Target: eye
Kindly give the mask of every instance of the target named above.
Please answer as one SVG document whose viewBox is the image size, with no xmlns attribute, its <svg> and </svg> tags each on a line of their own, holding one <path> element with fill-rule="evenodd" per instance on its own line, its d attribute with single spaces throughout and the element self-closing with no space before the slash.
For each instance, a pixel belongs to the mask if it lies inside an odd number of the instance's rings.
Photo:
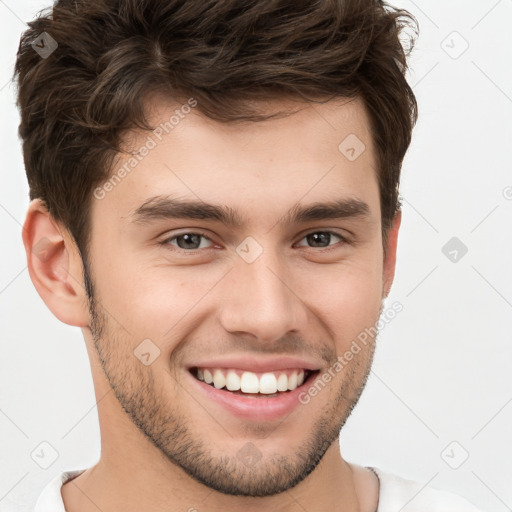
<svg viewBox="0 0 512 512">
<path fill-rule="evenodd" d="M 202 240 L 212 243 L 213 242 L 201 233 L 187 232 L 168 238 L 161 243 L 164 245 L 172 245 L 178 247 L 178 249 L 187 250 L 194 250 L 206 248 L 210 247 L 210 246 L 203 244 Z"/>
<path fill-rule="evenodd" d="M 332 237 L 336 237 L 339 241 L 346 242 L 345 238 L 338 234 L 330 231 L 318 231 L 307 234 L 302 240 L 306 240 L 311 245 L 308 247 L 319 248 L 323 248 L 331 246 L 330 242 L 332 242 Z"/>
</svg>

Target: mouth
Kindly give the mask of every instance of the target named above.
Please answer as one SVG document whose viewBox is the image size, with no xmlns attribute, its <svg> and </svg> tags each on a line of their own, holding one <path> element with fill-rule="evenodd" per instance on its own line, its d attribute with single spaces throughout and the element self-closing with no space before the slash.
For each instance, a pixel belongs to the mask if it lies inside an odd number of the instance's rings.
<svg viewBox="0 0 512 512">
<path fill-rule="evenodd" d="M 233 368 L 191 367 L 190 372 L 195 379 L 204 383 L 215 389 L 250 398 L 276 398 L 290 393 L 307 384 L 319 372 L 304 368 L 300 368 L 262 372 L 255 372 Z"/>
<path fill-rule="evenodd" d="M 270 358 L 256 358 L 249 355 L 234 355 L 214 360 L 196 361 L 186 368 L 190 391 L 202 401 L 203 409 L 208 410 L 210 415 L 227 414 L 243 421 L 258 422 L 276 421 L 286 417 L 295 410 L 310 411 L 301 398 L 320 375 L 322 368 L 321 362 L 285 355 L 281 355 Z M 306 412 L 300 414 L 310 414 Z"/>
</svg>

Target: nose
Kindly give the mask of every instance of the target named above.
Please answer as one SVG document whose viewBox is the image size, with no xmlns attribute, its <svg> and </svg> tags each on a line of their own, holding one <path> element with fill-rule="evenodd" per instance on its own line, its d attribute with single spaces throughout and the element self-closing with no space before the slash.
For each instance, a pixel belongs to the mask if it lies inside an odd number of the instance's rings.
<svg viewBox="0 0 512 512">
<path fill-rule="evenodd" d="M 223 287 L 222 308 L 220 314 L 220 322 L 225 330 L 236 335 L 251 335 L 263 343 L 269 344 L 278 340 L 291 332 L 304 332 L 307 321 L 307 307 L 301 298 L 294 289 L 293 273 L 286 271 L 286 265 L 279 261 L 280 258 L 265 250 L 262 255 L 255 261 L 248 263 L 241 258 L 235 258 L 235 267 L 226 277 Z"/>
</svg>

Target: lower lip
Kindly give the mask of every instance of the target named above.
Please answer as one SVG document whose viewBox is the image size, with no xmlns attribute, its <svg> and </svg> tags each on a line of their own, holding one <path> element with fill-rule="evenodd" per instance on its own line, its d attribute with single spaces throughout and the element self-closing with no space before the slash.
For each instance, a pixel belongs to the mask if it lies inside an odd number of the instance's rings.
<svg viewBox="0 0 512 512">
<path fill-rule="evenodd" d="M 218 404 L 233 415 L 243 419 L 255 421 L 269 421 L 281 418 L 291 413 L 294 409 L 303 404 L 299 401 L 299 397 L 311 384 L 319 372 L 312 372 L 302 385 L 292 391 L 282 392 L 276 396 L 270 398 L 245 396 L 222 389 L 218 389 L 197 379 L 189 372 L 187 372 L 194 385 L 212 401 Z"/>
</svg>

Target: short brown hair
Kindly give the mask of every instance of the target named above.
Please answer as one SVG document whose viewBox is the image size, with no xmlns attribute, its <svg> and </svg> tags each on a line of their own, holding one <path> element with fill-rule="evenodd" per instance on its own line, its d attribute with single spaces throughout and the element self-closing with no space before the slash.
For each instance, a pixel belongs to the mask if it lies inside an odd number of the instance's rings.
<svg viewBox="0 0 512 512">
<path fill-rule="evenodd" d="M 247 120 L 256 121 L 270 117 L 257 110 L 257 100 L 285 97 L 311 101 L 339 97 L 362 97 L 369 116 L 371 131 L 377 154 L 383 238 L 400 206 L 398 194 L 401 167 L 417 117 L 416 99 L 405 78 L 407 50 L 399 40 L 405 26 L 414 28 L 408 35 L 410 52 L 418 31 L 416 19 L 406 11 L 397 9 L 379 0 L 258 0 L 61 0 L 30 23 L 20 42 L 15 70 L 18 86 L 18 104 L 21 114 L 20 133 L 31 199 L 41 198 L 53 217 L 64 224 L 75 240 L 83 258 L 86 254 L 90 230 L 88 213 L 94 187 L 107 179 L 124 132 L 132 128 L 150 128 L 145 118 L 144 101 L 151 92 L 162 92 L 172 99 L 194 97 L 199 110 L 213 119 L 229 122 Z M 45 31 L 59 46 L 43 59 L 35 50 L 33 44 Z"/>
</svg>

